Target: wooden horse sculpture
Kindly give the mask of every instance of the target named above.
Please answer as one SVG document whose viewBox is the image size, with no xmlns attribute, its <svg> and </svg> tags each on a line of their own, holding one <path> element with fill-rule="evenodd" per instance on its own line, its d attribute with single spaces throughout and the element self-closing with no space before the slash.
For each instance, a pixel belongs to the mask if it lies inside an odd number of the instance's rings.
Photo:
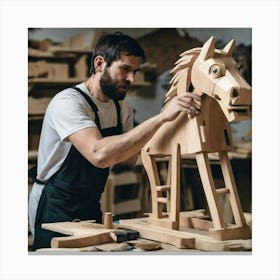
<svg viewBox="0 0 280 280">
<path fill-rule="evenodd" d="M 238 70 L 238 65 L 232 57 L 235 44 L 235 40 L 230 41 L 222 50 L 215 49 L 215 38 L 211 37 L 201 48 L 195 48 L 182 53 L 171 73 L 175 74 L 171 81 L 171 86 L 166 96 L 165 107 L 174 96 L 179 95 L 189 90 L 191 83 L 194 89 L 193 91 L 201 96 L 201 109 L 199 115 L 191 116 L 182 112 L 175 120 L 164 124 L 142 149 L 142 160 L 150 182 L 152 202 L 152 211 L 149 215 L 149 220 L 152 224 L 173 229 L 180 229 L 180 160 L 182 155 L 195 154 L 198 168 L 212 219 L 212 228 L 209 228 L 209 235 L 218 240 L 241 239 L 251 239 L 251 231 L 246 223 L 237 191 L 236 185 L 227 152 L 233 149 L 232 137 L 230 129 L 229 122 L 243 120 L 249 117 L 251 101 L 251 88 L 241 76 Z M 225 188 L 216 188 L 214 182 L 208 158 L 208 153 L 218 152 L 225 184 Z M 219 194 L 227 194 L 230 202 L 235 222 L 234 224 L 228 225 L 222 220 L 222 212 L 218 204 L 218 198 Z M 160 181 L 155 158 L 169 156 L 169 165 L 166 185 L 160 185 Z M 163 204 L 166 204 L 166 211 L 163 212 Z"/>
</svg>

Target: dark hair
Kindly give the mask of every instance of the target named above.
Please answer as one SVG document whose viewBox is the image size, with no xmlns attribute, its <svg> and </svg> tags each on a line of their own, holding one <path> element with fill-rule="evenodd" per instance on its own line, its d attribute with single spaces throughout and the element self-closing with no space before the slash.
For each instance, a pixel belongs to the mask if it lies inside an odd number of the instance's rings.
<svg viewBox="0 0 280 280">
<path fill-rule="evenodd" d="M 146 59 L 144 51 L 137 41 L 131 37 L 120 32 L 115 33 L 102 36 L 98 41 L 92 56 L 91 62 L 90 75 L 95 73 L 94 60 L 98 55 L 102 56 L 107 63 L 107 66 L 110 66 L 113 61 L 119 59 L 122 51 L 127 55 L 131 55 L 143 58 L 142 59 L 142 63 Z"/>
</svg>

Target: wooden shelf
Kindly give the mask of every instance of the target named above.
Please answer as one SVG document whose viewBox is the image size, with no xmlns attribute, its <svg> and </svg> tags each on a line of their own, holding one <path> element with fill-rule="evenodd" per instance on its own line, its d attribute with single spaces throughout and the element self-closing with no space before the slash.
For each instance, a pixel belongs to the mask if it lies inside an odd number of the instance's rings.
<svg viewBox="0 0 280 280">
<path fill-rule="evenodd" d="M 50 51 L 45 51 L 29 48 L 28 49 L 28 58 L 32 60 L 33 59 L 51 59 L 49 60 L 55 59 L 53 60 L 62 59 L 72 59 L 76 58 L 76 57 L 75 53 L 61 53 L 66 55 L 63 56 L 62 57 L 60 52 L 55 53 Z"/>
<path fill-rule="evenodd" d="M 52 47 L 51 46 L 50 51 L 56 55 L 67 54 L 80 54 L 78 55 L 88 54 L 86 55 L 92 54 L 93 50 L 91 49 L 84 49 L 84 50 L 79 48 L 67 47 Z"/>
<path fill-rule="evenodd" d="M 29 92 L 37 86 L 53 86 L 51 87 L 57 86 L 61 86 L 65 85 L 65 86 L 78 84 L 82 82 L 88 78 L 85 77 L 84 79 L 80 78 L 71 78 L 58 80 L 42 78 L 30 78 L 28 81 L 28 86 Z M 143 82 L 139 83 L 135 83 L 131 85 L 131 88 L 147 87 L 151 85 L 151 83 L 149 82 Z"/>
<path fill-rule="evenodd" d="M 28 80 L 28 84 L 37 85 L 45 85 L 49 86 L 64 85 L 76 84 L 81 82 L 84 80 L 80 78 L 72 78 L 64 79 L 60 79 L 54 80 L 56 79 L 38 78 L 32 78 Z"/>
<path fill-rule="evenodd" d="M 84 81 L 84 80 L 88 78 L 86 76 L 83 80 L 83 78 L 77 78 L 73 77 L 75 78 L 61 79 L 54 80 L 56 79 L 38 78 L 30 78 L 28 81 L 29 84 L 33 84 L 52 85 L 57 85 L 66 84 L 79 83 Z M 134 86 L 148 86 L 152 84 L 149 82 L 142 82 L 140 83 L 136 83 L 132 84 L 132 88 Z"/>
</svg>

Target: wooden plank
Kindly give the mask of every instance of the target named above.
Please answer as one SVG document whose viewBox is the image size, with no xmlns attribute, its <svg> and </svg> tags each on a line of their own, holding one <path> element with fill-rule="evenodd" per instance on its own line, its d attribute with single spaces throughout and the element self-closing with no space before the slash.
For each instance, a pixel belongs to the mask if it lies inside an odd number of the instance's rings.
<svg viewBox="0 0 280 280">
<path fill-rule="evenodd" d="M 204 153 L 200 153 L 196 154 L 196 158 L 199 171 L 203 186 L 206 197 L 209 207 L 213 222 L 215 228 L 224 228 L 222 217 L 220 210 L 217 206 L 217 203 L 216 190 L 213 178 L 212 173 L 207 155 L 203 152 Z"/>
<path fill-rule="evenodd" d="M 91 246 L 107 243 L 113 241 L 110 235 L 110 232 L 106 231 L 108 232 L 102 232 L 93 234 L 93 233 L 88 234 L 78 235 L 63 237 L 56 237 L 52 238 L 51 243 L 51 247 L 54 248 L 77 248 Z"/>
<path fill-rule="evenodd" d="M 105 243 L 112 242 L 112 238 L 110 236 L 110 232 L 115 231 L 115 229 L 108 229 L 104 228 L 104 225 L 100 224 L 93 223 L 92 221 L 82 221 L 80 222 L 68 222 L 46 223 L 42 224 L 42 228 L 63 234 L 70 235 L 65 237 L 53 237 L 51 243 L 51 247 L 56 248 L 76 248 L 96 245 Z"/>
<path fill-rule="evenodd" d="M 223 240 L 242 239 L 250 239 L 251 237 L 251 229 L 249 226 L 245 225 L 246 226 L 235 226 L 220 230 L 211 229 L 211 227 L 209 230 L 210 236 L 218 240 Z"/>
<path fill-rule="evenodd" d="M 180 230 L 174 230 L 160 227 L 152 225 L 151 224 L 148 218 L 136 218 L 138 219 L 120 220 L 119 223 L 119 227 L 137 230 L 140 234 L 140 237 L 173 245 L 178 248 L 193 249 L 197 249 L 203 251 L 219 252 L 220 251 L 230 251 L 233 246 L 236 251 L 238 247 L 242 251 L 244 250 L 249 251 L 252 249 L 251 239 L 245 240 L 237 239 L 239 240 L 230 240 L 222 241 L 216 240 L 209 236 L 208 231 L 204 231 L 185 227 L 180 227 Z"/>
<path fill-rule="evenodd" d="M 161 242 L 170 244 L 175 246 L 178 248 L 187 248 L 191 249 L 195 248 L 195 239 L 179 231 L 166 228 L 158 227 L 150 224 L 148 218 L 137 218 L 139 219 L 119 220 L 119 227 L 124 228 L 128 228 L 136 230 L 140 232 L 140 237 Z"/>
<path fill-rule="evenodd" d="M 142 162 L 143 164 L 147 173 L 148 178 L 150 183 L 151 194 L 152 204 L 152 210 L 153 218 L 158 218 L 162 216 L 162 205 L 158 204 L 157 201 L 158 193 L 156 187 L 160 185 L 160 180 L 157 165 L 154 157 L 148 154 L 149 152 L 149 148 L 144 148 L 141 150 Z"/>
<path fill-rule="evenodd" d="M 171 228 L 174 229 L 178 229 L 179 227 L 179 222 L 180 202 L 180 178 L 181 160 L 180 145 L 181 144 L 177 143 L 173 146 L 172 150 L 171 167 L 171 191 L 170 214 L 170 218 L 173 223 L 174 221 L 174 227 Z"/>
<path fill-rule="evenodd" d="M 210 230 L 208 229 L 213 228 L 213 222 L 205 219 L 192 217 L 188 217 L 190 218 L 184 220 L 184 224 L 180 224 L 183 226 L 204 230 Z"/>
<path fill-rule="evenodd" d="M 94 233 L 92 232 L 98 233 L 109 232 L 113 230 L 109 229 L 105 229 L 104 226 L 105 225 L 90 222 L 82 221 L 84 222 L 67 222 L 47 223 L 43 223 L 41 228 L 45 229 L 64 234 L 69 235 L 83 234 Z"/>
<path fill-rule="evenodd" d="M 28 84 L 45 85 L 51 85 L 49 86 L 56 85 L 69 85 L 81 83 L 82 81 L 84 81 L 79 78 L 71 78 L 55 80 L 48 78 L 31 78 L 28 80 Z"/>
<path fill-rule="evenodd" d="M 219 154 L 221 161 L 221 167 L 225 182 L 226 188 L 230 190 L 230 192 L 228 195 L 232 209 L 236 225 L 241 226 L 245 226 L 246 222 L 243 213 L 241 204 L 237 190 L 237 189 L 233 173 L 230 162 L 228 156 L 226 152 L 219 152 Z"/>
<path fill-rule="evenodd" d="M 169 213 L 162 213 L 162 217 L 160 219 L 152 218 L 154 217 L 149 218 L 149 221 L 152 225 L 166 228 L 170 229 L 174 229 L 178 228 L 178 222 L 174 221 L 172 221 L 169 217 Z"/>
</svg>

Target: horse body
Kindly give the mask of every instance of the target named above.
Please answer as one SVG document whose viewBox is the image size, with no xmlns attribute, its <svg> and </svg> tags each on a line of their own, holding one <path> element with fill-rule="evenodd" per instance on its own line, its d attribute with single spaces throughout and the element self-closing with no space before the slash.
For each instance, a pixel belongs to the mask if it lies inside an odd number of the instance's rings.
<svg viewBox="0 0 280 280">
<path fill-rule="evenodd" d="M 181 155 L 186 155 L 201 152 L 207 152 L 209 153 L 221 151 L 229 151 L 233 149 L 232 142 L 232 137 L 229 124 L 223 112 L 217 102 L 205 94 L 201 101 L 201 112 L 198 116 L 192 117 L 185 113 L 181 113 L 174 121 L 166 123 L 158 130 L 150 141 L 145 145 L 144 150 L 146 149 L 150 155 L 160 156 L 167 155 L 171 155 L 172 149 L 175 143 L 179 143 L 181 148 Z"/>
<path fill-rule="evenodd" d="M 230 41 L 223 50 L 215 50 L 215 40 L 212 36 L 202 47 L 189 50 L 183 53 L 172 71 L 174 75 L 171 81 L 171 86 L 166 96 L 165 107 L 169 105 L 169 101 L 176 96 L 188 91 L 192 84 L 194 91 L 201 96 L 201 107 L 199 115 L 191 116 L 183 112 L 174 120 L 163 124 L 142 149 L 142 160 L 150 181 L 152 201 L 152 212 L 150 216 L 150 223 L 179 230 L 179 217 L 180 207 L 179 203 L 180 177 L 180 159 L 182 155 L 195 154 L 200 175 L 213 222 L 213 237 L 221 240 L 228 239 L 249 238 L 251 234 L 244 218 L 227 152 L 233 149 L 232 137 L 229 122 L 247 119 L 250 115 L 251 97 L 251 88 L 239 73 L 237 64 L 232 57 L 232 53 L 235 46 L 235 40 Z M 216 191 L 207 154 L 217 151 L 221 161 L 221 166 L 226 187 L 222 190 Z M 222 217 L 222 212 L 217 203 L 217 195 L 228 194 L 237 227 L 228 229 Z M 170 166 L 166 185 L 160 187 L 160 181 L 155 159 L 162 156 L 169 156 Z M 163 204 L 166 204 L 167 211 L 163 212 Z"/>
</svg>

